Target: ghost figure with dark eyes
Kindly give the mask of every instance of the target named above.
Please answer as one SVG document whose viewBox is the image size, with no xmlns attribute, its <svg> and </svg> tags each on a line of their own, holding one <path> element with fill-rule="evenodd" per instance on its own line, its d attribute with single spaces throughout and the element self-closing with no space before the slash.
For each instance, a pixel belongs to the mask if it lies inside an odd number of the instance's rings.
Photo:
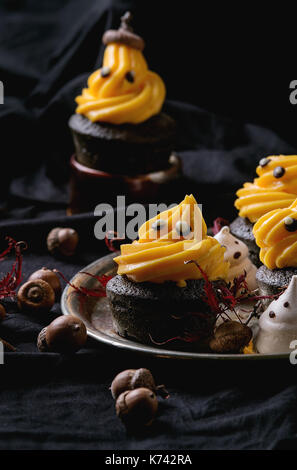
<svg viewBox="0 0 297 470">
<path fill-rule="evenodd" d="M 297 277 L 295 274 L 291 279 L 289 286 L 279 298 L 273 301 L 263 313 L 260 318 L 259 325 L 259 331 L 256 340 L 256 347 L 259 352 L 264 354 L 275 353 L 288 353 L 292 350 L 290 346 L 292 342 L 296 341 L 297 337 L 297 306 L 296 302 L 297 296 Z"/>
<path fill-rule="evenodd" d="M 224 257 L 225 261 L 229 261 L 230 267 L 228 278 L 228 282 L 233 282 L 233 280 L 246 272 L 246 280 L 249 290 L 253 291 L 257 288 L 256 275 L 257 268 L 251 261 L 248 257 L 249 253 L 247 245 L 232 235 L 228 226 L 224 226 L 214 237 L 218 240 L 220 244 L 226 248 Z"/>
</svg>

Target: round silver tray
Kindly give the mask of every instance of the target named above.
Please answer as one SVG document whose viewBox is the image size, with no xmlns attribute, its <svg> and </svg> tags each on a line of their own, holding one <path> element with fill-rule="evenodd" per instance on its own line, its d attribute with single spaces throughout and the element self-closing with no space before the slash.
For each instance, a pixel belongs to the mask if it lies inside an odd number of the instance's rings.
<svg viewBox="0 0 297 470">
<path fill-rule="evenodd" d="M 119 336 L 113 329 L 111 313 L 109 305 L 106 297 L 98 298 L 79 295 L 75 289 L 67 285 L 63 292 L 61 300 L 61 306 L 63 314 L 67 315 L 71 314 L 77 316 L 85 323 L 89 337 L 114 347 L 163 358 L 201 360 L 236 360 L 245 361 L 270 359 L 288 359 L 289 354 L 223 354 L 207 353 L 187 352 L 146 345 Z M 71 279 L 71 283 L 77 286 L 92 289 L 98 288 L 98 281 L 90 276 L 83 273 L 84 272 L 99 276 L 103 274 L 112 275 L 116 274 L 116 268 L 113 259 L 117 254 L 110 254 L 99 259 L 87 266 L 79 272 Z"/>
</svg>

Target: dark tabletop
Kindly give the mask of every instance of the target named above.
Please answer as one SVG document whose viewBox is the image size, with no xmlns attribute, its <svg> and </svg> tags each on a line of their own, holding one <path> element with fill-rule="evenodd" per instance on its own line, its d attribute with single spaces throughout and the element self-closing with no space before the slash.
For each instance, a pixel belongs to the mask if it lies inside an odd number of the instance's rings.
<svg viewBox="0 0 297 470">
<path fill-rule="evenodd" d="M 0 366 L 0 449 L 261 449 L 294 448 L 297 438 L 297 369 L 286 361 L 254 361 L 249 363 L 173 361 L 166 359 L 154 359 L 118 350 L 88 339 L 86 346 L 74 356 L 66 357 L 52 353 L 39 353 L 36 346 L 38 332 L 62 311 L 57 302 L 49 315 L 29 315 L 21 313 L 13 300 L 5 304 L 9 313 L 0 325 L 0 335 L 17 347 L 17 352 L 5 353 L 5 364 Z M 68 161 L 73 149 L 67 121 L 74 109 L 74 97 L 79 92 L 91 70 L 100 64 L 98 50 L 102 33 L 107 26 L 117 25 L 120 14 L 135 2 L 86 1 L 44 2 L 13 0 L 0 5 L 0 28 L 4 38 L 0 43 L 0 79 L 5 83 L 5 104 L 0 106 L 1 151 L 0 194 L 0 245 L 5 246 L 5 236 L 27 241 L 28 249 L 24 254 L 23 279 L 42 266 L 59 269 L 68 279 L 87 264 L 107 253 L 105 243 L 94 238 L 95 217 L 90 213 L 67 217 L 65 213 L 68 199 Z M 217 215 L 232 219 L 236 214 L 233 208 L 234 192 L 244 181 L 253 179 L 257 161 L 268 154 L 293 152 L 294 148 L 271 130 L 233 118 L 223 117 L 181 101 L 180 96 L 172 91 L 164 109 L 178 121 L 178 140 L 176 148 L 183 160 L 186 192 L 192 192 L 203 205 L 204 214 L 209 224 Z M 170 392 L 170 399 L 160 402 L 159 416 L 151 428 L 141 434 L 128 434 L 115 415 L 114 402 L 108 389 L 115 374 L 124 368 L 149 367 L 159 383 L 165 383 Z M 70 226 L 78 230 L 80 242 L 77 254 L 69 260 L 56 260 L 46 251 L 46 237 L 50 229 L 56 226 Z M 0 273 L 6 274 L 13 259 L 9 257 L 0 263 Z M 148 46 L 148 54 L 152 58 L 154 46 Z M 171 83 L 168 91 L 179 88 Z"/>
</svg>

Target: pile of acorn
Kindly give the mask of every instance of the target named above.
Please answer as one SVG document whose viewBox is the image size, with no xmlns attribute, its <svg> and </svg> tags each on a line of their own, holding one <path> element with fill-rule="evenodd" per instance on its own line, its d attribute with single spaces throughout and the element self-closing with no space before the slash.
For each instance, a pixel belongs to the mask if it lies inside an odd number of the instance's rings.
<svg viewBox="0 0 297 470">
<path fill-rule="evenodd" d="M 47 268 L 43 267 L 31 275 L 26 283 L 21 286 L 17 295 L 18 306 L 21 310 L 31 312 L 49 312 L 61 293 L 61 286 L 59 277 L 56 272 Z M 64 353 L 72 353 L 77 351 L 85 344 L 87 337 L 87 333 L 84 323 L 78 318 L 74 316 L 63 316 L 57 318 L 49 325 L 40 332 L 37 343 L 39 351 L 48 351 Z M 248 344 L 252 336 L 252 331 L 247 325 L 234 321 L 226 321 L 216 329 L 209 345 L 212 352 L 221 353 L 238 353 Z M 72 256 L 75 252 L 79 241 L 79 237 L 76 231 L 72 228 L 68 228 L 56 227 L 50 231 L 47 237 L 47 247 L 50 253 L 55 256 L 66 257 Z M 6 314 L 4 306 L 0 303 L 0 321 Z M 179 227 L 181 232 L 187 231 L 187 227 Z"/>
<path fill-rule="evenodd" d="M 125 370 L 118 374 L 114 379 L 111 385 L 111 393 L 116 402 L 116 414 L 129 429 L 149 426 L 155 418 L 158 410 L 158 404 L 157 393 L 164 398 L 168 398 L 169 394 L 163 385 L 157 386 L 151 373 L 147 368 Z M 61 285 L 59 275 L 53 270 L 44 267 L 32 273 L 28 279 L 19 289 L 17 296 L 17 303 L 20 310 L 29 313 L 48 313 L 61 295 Z M 87 339 L 87 332 L 84 323 L 78 318 L 72 315 L 58 317 L 47 326 L 40 331 L 37 341 L 37 345 L 40 352 L 55 352 L 65 354 L 75 353 L 84 345 Z M 73 229 L 57 227 L 50 231 L 47 238 L 47 245 L 49 252 L 55 256 L 69 257 L 75 253 L 79 239 L 77 232 Z M 0 303 L 0 319 L 6 315 L 5 309 Z"/>
<path fill-rule="evenodd" d="M 169 395 L 163 384 L 156 387 L 155 381 L 150 371 L 144 367 L 139 369 L 129 369 L 121 372 L 115 377 L 111 385 L 111 391 L 113 398 L 117 401 L 115 406 L 117 416 L 121 419 L 128 429 L 136 429 L 151 425 L 157 415 L 158 407 L 158 403 L 157 394 L 167 399 Z"/>
<path fill-rule="evenodd" d="M 46 313 L 50 311 L 54 304 L 59 298 L 61 294 L 61 285 L 59 277 L 55 271 L 44 267 L 31 274 L 27 281 L 19 289 L 17 295 L 17 301 L 18 307 L 21 311 L 33 313 Z M 42 329 L 38 336 L 37 343 L 39 351 L 43 352 L 47 351 L 68 354 L 78 351 L 85 343 L 87 339 L 87 334 L 85 325 L 80 319 L 72 315 L 66 316 L 62 315 L 56 319 L 46 327 Z M 58 227 L 51 230 L 47 238 L 47 246 L 50 253 L 55 256 L 69 257 L 75 253 L 79 239 L 77 232 L 71 228 L 64 228 Z M 5 317 L 6 313 L 4 306 L 0 303 L 0 319 Z"/>
<path fill-rule="evenodd" d="M 157 415 L 158 407 L 157 394 L 167 399 L 169 395 L 164 385 L 157 386 L 151 373 L 147 368 L 125 370 L 118 374 L 114 379 L 111 385 L 111 393 L 116 402 L 116 414 L 129 429 L 150 426 Z M 25 312 L 49 312 L 62 293 L 60 279 L 56 271 L 44 267 L 31 274 L 28 280 L 19 289 L 17 296 L 17 301 L 19 309 Z M 65 354 L 75 353 L 84 346 L 87 339 L 87 333 L 85 325 L 79 318 L 72 315 L 58 317 L 47 326 L 40 331 L 37 341 L 37 345 L 40 352 L 53 352 Z M 249 326 L 233 321 L 226 321 L 216 329 L 209 346 L 213 352 L 226 353 L 237 352 L 250 342 L 252 334 Z M 50 231 L 47 238 L 47 245 L 49 252 L 55 256 L 69 257 L 75 253 L 79 239 L 77 232 L 71 228 L 63 228 L 57 227 Z M 6 313 L 4 306 L 0 303 L 0 320 L 5 317 Z M 6 346 L 12 350 L 16 350 L 10 344 L 5 342 Z"/>
</svg>

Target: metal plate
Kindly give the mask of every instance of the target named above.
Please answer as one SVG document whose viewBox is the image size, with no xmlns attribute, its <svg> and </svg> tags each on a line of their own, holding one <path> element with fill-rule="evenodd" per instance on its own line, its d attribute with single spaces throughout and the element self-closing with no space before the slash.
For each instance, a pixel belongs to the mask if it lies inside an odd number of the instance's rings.
<svg viewBox="0 0 297 470">
<path fill-rule="evenodd" d="M 289 354 L 225 354 L 186 352 L 145 345 L 119 336 L 113 329 L 112 320 L 109 304 L 106 298 L 83 297 L 79 295 L 73 287 L 67 286 L 64 290 L 61 300 L 61 306 L 63 314 L 67 315 L 72 314 L 77 316 L 85 323 L 89 336 L 99 341 L 114 347 L 163 358 L 201 360 L 236 360 L 245 361 L 283 358 L 288 360 Z M 111 275 L 115 275 L 116 269 L 113 259 L 117 254 L 111 254 L 97 260 L 83 269 L 71 279 L 71 283 L 77 286 L 84 287 L 91 289 L 95 289 L 99 286 L 97 280 L 83 273 L 86 272 L 95 275 L 100 275 L 104 274 Z"/>
</svg>

